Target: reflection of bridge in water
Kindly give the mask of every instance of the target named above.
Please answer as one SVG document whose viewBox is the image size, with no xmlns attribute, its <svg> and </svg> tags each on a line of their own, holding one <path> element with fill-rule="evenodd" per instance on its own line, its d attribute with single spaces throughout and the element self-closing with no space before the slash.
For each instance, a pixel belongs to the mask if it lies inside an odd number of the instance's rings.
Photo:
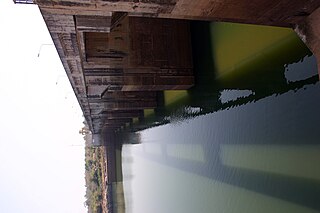
<svg viewBox="0 0 320 213">
<path fill-rule="evenodd" d="M 305 90 L 301 89 L 295 92 L 289 92 L 276 97 L 268 98 L 229 109 L 207 114 L 199 117 L 190 118 L 179 124 L 168 124 L 141 132 L 141 144 L 125 148 L 131 150 L 129 155 L 125 152 L 124 160 L 128 168 L 139 157 L 144 161 L 155 162 L 154 167 L 159 165 L 193 174 L 258 193 L 283 200 L 319 211 L 320 207 L 320 171 L 318 165 L 320 153 L 319 134 L 315 127 L 320 125 L 320 118 L 315 118 L 314 114 L 320 106 L 319 99 L 319 84 L 307 86 L 306 90 L 313 94 L 312 99 L 303 95 Z M 286 110 L 292 110 L 296 106 L 290 106 L 293 96 L 300 101 L 304 108 L 303 112 L 294 111 L 283 114 Z M 272 115 L 272 109 L 266 109 L 265 105 L 273 109 L 280 110 Z M 128 158 L 133 158 L 133 162 L 128 162 Z M 130 175 L 127 168 L 125 175 Z M 299 118 L 292 121 L 293 116 Z"/>
<path fill-rule="evenodd" d="M 196 86 L 187 92 L 184 99 L 180 99 L 177 104 L 156 109 L 154 114 L 150 119 L 146 118 L 144 124 L 132 127 L 133 132 L 139 130 L 140 145 L 126 146 L 123 159 L 125 168 L 124 180 L 128 189 L 132 188 L 130 180 L 135 180 L 135 169 L 144 162 L 154 162 L 151 167 L 146 166 L 146 172 L 157 172 L 156 168 L 165 167 L 169 171 L 180 171 L 246 190 L 318 211 L 320 210 L 320 172 L 318 164 L 320 153 L 319 134 L 316 127 L 320 125 L 320 119 L 315 115 L 320 106 L 319 97 L 319 80 L 316 70 L 316 64 L 312 62 L 311 68 L 307 59 L 313 57 L 305 56 L 309 52 L 302 48 L 299 56 L 288 57 L 283 61 L 272 64 L 274 58 L 270 58 L 263 63 L 269 66 L 259 66 L 257 70 L 229 84 L 214 76 L 208 76 L 207 71 L 215 68 L 199 69 L 199 64 L 195 63 L 196 77 Z M 285 76 L 284 72 L 292 72 L 284 64 L 302 63 L 305 69 L 311 69 L 315 72 L 291 82 Z M 240 92 L 244 90 L 251 91 L 246 95 L 223 101 L 221 97 L 221 91 L 233 91 Z M 198 58 L 209 57 L 204 61 L 210 61 L 211 55 L 207 53 L 201 54 L 194 49 Z M 202 50 L 203 46 L 199 45 L 193 45 Z M 304 62 L 298 62 L 301 58 L 306 57 Z M 250 66 L 245 68 L 250 71 Z M 130 138 L 125 141 L 130 143 Z M 160 178 L 153 181 L 161 181 Z M 262 74 L 269 71 L 267 75 Z"/>
<path fill-rule="evenodd" d="M 207 70 L 216 70 L 210 66 L 205 69 L 199 69 L 199 64 L 195 63 L 196 81 L 196 86 L 187 92 L 184 98 L 180 99 L 177 104 L 165 105 L 156 109 L 153 116 L 145 118 L 145 122 L 132 126 L 130 131 L 145 130 L 138 133 L 142 144 L 124 148 L 131 154 L 125 153 L 124 159 L 125 171 L 124 178 L 128 189 L 135 172 L 130 165 L 135 163 L 135 158 L 140 158 L 144 161 L 154 162 L 154 168 L 158 165 L 193 174 L 236 187 L 319 211 L 320 207 L 320 171 L 317 164 L 320 152 L 318 139 L 319 135 L 316 128 L 320 123 L 314 116 L 320 106 L 315 100 L 319 100 L 318 89 L 318 76 L 316 72 L 306 77 L 290 81 L 285 77 L 284 72 L 291 72 L 284 65 L 297 63 L 302 57 L 310 58 L 306 49 L 302 48 L 300 54 L 273 63 L 274 58 L 270 58 L 259 65 L 258 69 L 231 83 L 225 83 L 223 78 L 208 75 Z M 239 96 L 223 101 L 221 97 L 222 91 L 233 91 L 240 92 L 244 90 L 250 91 L 247 95 Z M 210 61 L 211 55 L 207 53 L 196 52 L 198 47 L 202 52 L 204 47 L 200 43 L 194 51 L 198 58 L 209 57 L 204 61 Z M 316 63 L 311 68 L 306 64 L 301 66 L 316 71 Z M 312 93 L 312 97 L 304 96 L 305 91 Z M 302 107 L 303 111 L 296 109 L 297 104 Z M 130 139 L 126 138 L 125 142 L 130 143 Z M 250 71 L 250 65 L 245 68 Z M 196 31 L 206 30 L 203 28 Z"/>
</svg>

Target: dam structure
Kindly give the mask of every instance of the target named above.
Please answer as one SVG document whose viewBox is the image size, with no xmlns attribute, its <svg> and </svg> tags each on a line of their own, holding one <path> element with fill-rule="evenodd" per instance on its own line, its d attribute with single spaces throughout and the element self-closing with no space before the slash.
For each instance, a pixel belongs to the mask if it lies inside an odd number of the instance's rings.
<svg viewBox="0 0 320 213">
<path fill-rule="evenodd" d="M 42 14 L 78 101 L 91 131 L 95 135 L 99 135 L 103 132 L 113 132 L 131 124 L 135 118 L 143 118 L 145 109 L 153 109 L 157 107 L 157 92 L 167 90 L 183 90 L 191 88 L 195 83 L 193 72 L 191 40 L 190 31 L 190 20 L 219 21 L 287 27 L 293 28 L 312 51 L 318 60 L 318 69 L 320 62 L 320 26 L 316 23 L 320 18 L 320 0 L 308 0 L 304 1 L 296 0 L 246 0 L 214 1 L 204 0 L 195 1 L 189 0 L 62 0 L 15 0 L 15 3 L 37 4 Z"/>
</svg>

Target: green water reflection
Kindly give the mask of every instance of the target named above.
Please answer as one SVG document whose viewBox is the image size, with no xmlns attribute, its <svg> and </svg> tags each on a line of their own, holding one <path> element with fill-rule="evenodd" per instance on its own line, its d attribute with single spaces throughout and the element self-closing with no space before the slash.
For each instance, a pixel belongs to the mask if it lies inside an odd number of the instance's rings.
<svg viewBox="0 0 320 213">
<path fill-rule="evenodd" d="M 220 157 L 223 165 L 240 168 L 265 172 L 297 177 L 311 179 L 318 181 L 320 180 L 320 166 L 315 162 L 320 162 L 320 145 L 291 146 L 285 145 L 286 146 L 276 145 L 221 145 Z"/>
<path fill-rule="evenodd" d="M 126 212 L 138 213 L 161 212 L 171 213 L 246 212 L 320 212 L 320 170 L 318 164 L 320 157 L 320 133 L 317 128 L 320 124 L 320 87 L 314 58 L 292 30 L 280 28 L 220 23 L 193 23 L 192 29 L 194 62 L 196 81 L 195 87 L 187 91 L 167 91 L 159 95 L 159 102 L 163 105 L 154 110 L 145 112 L 145 120 L 136 123 L 128 129 L 132 131 L 141 130 L 138 134 L 139 142 L 134 145 L 123 145 L 122 152 L 123 187 L 125 196 Z"/>
</svg>

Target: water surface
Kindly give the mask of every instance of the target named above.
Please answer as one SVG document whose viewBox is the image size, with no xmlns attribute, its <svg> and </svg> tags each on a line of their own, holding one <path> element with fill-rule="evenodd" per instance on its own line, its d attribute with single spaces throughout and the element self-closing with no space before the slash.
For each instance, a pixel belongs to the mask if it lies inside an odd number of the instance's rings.
<svg viewBox="0 0 320 213">
<path fill-rule="evenodd" d="M 166 91 L 163 95 L 163 106 L 156 109 L 145 112 L 145 122 L 139 126 L 140 144 L 122 146 L 122 155 L 123 184 L 126 212 L 139 213 L 214 213 L 250 213 L 291 212 L 308 213 L 320 211 L 320 142 L 320 115 L 320 85 L 318 81 L 315 59 L 304 45 L 290 29 L 221 23 L 194 23 L 192 30 L 196 86 L 188 91 Z"/>
</svg>

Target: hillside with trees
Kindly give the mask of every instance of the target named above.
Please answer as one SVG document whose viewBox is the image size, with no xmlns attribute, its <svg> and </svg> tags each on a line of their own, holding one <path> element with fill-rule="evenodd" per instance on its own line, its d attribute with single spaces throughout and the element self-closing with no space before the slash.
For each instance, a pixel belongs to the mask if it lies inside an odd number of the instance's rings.
<svg viewBox="0 0 320 213">
<path fill-rule="evenodd" d="M 103 169 L 101 164 L 102 154 L 101 147 L 86 147 L 85 150 L 85 170 L 86 192 L 86 204 L 88 208 L 89 212 L 98 213 L 102 213 L 103 193 L 103 184 L 102 186 L 103 180 Z"/>
<path fill-rule="evenodd" d="M 92 139 L 91 134 L 85 122 L 84 121 L 85 126 L 78 132 L 84 135 L 85 145 L 86 143 L 85 150 L 85 174 L 86 192 L 85 197 L 86 199 L 85 204 L 87 207 L 89 213 L 103 213 L 105 208 L 104 207 L 105 203 L 104 199 L 105 189 L 104 179 L 105 175 L 104 170 L 105 172 L 105 165 L 104 151 L 103 147 L 95 147 L 91 146 L 92 144 Z"/>
</svg>

